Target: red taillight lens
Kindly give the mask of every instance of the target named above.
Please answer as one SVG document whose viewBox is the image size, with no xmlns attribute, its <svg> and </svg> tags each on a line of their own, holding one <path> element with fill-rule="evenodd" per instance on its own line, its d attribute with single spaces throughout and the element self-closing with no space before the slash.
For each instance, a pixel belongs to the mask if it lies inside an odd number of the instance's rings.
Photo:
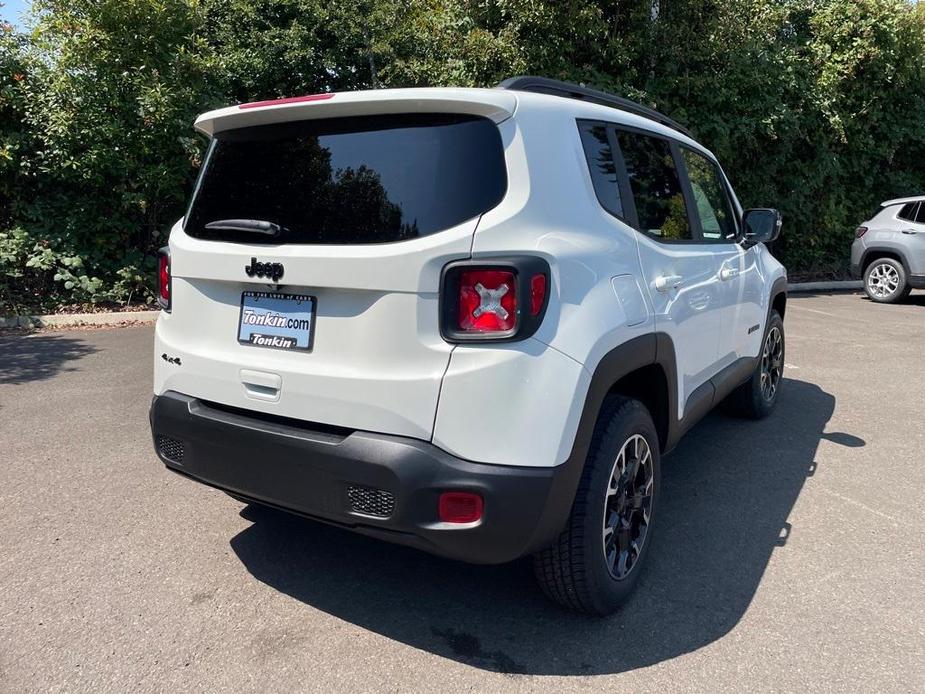
<svg viewBox="0 0 925 694">
<path fill-rule="evenodd" d="M 463 331 L 479 333 L 511 331 L 515 326 L 517 301 L 515 277 L 513 272 L 498 270 L 469 270 L 461 273 L 459 283 L 458 328 Z"/>
<path fill-rule="evenodd" d="M 546 288 L 547 284 L 545 275 L 541 274 L 536 274 L 531 279 L 531 316 L 537 316 L 543 308 L 546 296 Z"/>
<path fill-rule="evenodd" d="M 855 230 L 856 238 L 860 238 L 868 231 L 868 227 L 862 226 L 860 226 Z"/>
<path fill-rule="evenodd" d="M 539 328 L 554 294 L 549 265 L 545 259 L 532 256 L 512 256 L 477 260 L 463 260 L 450 263 L 443 269 L 440 288 L 440 334 L 448 343 L 494 343 L 529 339 Z"/>
<path fill-rule="evenodd" d="M 472 523 L 481 519 L 484 506 L 482 497 L 477 494 L 468 492 L 444 492 L 439 496 L 438 509 L 438 517 L 441 522 L 452 523 Z"/>
<path fill-rule="evenodd" d="M 171 285 L 170 262 L 169 254 L 165 249 L 159 252 L 158 261 L 158 304 L 165 310 L 169 310 L 171 306 Z"/>
</svg>

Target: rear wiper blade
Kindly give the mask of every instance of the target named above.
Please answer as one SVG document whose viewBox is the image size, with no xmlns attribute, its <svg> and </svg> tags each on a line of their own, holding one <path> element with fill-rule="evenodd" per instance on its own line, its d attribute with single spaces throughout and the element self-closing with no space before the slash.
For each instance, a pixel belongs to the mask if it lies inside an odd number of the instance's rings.
<svg viewBox="0 0 925 694">
<path fill-rule="evenodd" d="M 267 221 L 251 219 L 224 219 L 212 221 L 204 225 L 206 229 L 215 230 L 228 230 L 250 232 L 274 236 L 278 235 L 287 229 L 275 223 Z"/>
</svg>

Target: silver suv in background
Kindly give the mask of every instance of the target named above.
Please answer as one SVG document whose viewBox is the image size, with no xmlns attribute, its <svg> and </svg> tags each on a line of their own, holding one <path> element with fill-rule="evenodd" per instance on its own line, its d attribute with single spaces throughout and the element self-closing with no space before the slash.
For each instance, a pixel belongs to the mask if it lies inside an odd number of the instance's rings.
<svg viewBox="0 0 925 694">
<path fill-rule="evenodd" d="M 863 278 L 865 291 L 871 300 L 883 303 L 892 303 L 904 299 L 913 288 L 925 289 L 925 195 L 891 200 L 882 203 L 874 215 L 857 228 L 851 252 L 851 269 L 854 276 Z"/>
</svg>

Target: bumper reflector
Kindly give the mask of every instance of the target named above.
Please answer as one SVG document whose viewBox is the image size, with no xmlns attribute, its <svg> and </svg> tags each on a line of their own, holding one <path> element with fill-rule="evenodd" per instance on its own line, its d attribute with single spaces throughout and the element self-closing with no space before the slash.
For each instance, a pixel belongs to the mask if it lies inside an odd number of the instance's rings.
<svg viewBox="0 0 925 694">
<path fill-rule="evenodd" d="M 463 524 L 476 522 L 482 518 L 483 510 L 483 500 L 480 495 L 469 492 L 444 492 L 439 496 L 438 509 L 438 517 L 441 522 Z"/>
</svg>

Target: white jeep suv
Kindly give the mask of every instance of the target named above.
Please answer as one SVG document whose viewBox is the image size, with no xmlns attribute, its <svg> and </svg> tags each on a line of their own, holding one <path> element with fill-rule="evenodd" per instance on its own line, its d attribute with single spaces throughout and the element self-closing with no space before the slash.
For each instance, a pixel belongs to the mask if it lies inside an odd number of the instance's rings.
<svg viewBox="0 0 925 694">
<path fill-rule="evenodd" d="M 168 468 L 248 502 L 263 504 L 454 559 L 497 564 L 533 554 L 537 577 L 548 595 L 568 607 L 600 615 L 612 612 L 629 594 L 651 549 L 653 523 L 658 516 L 660 458 L 712 407 L 728 397 L 732 409 L 754 418 L 768 414 L 779 396 L 784 354 L 785 271 L 763 245 L 779 234 L 780 216 L 773 210 L 742 210 L 716 158 L 676 123 L 654 111 L 609 94 L 541 78 L 521 77 L 491 89 L 405 89 L 316 95 L 229 107 L 203 114 L 195 126 L 212 140 L 186 216 L 175 225 L 161 257 L 151 426 L 156 453 Z"/>
</svg>

